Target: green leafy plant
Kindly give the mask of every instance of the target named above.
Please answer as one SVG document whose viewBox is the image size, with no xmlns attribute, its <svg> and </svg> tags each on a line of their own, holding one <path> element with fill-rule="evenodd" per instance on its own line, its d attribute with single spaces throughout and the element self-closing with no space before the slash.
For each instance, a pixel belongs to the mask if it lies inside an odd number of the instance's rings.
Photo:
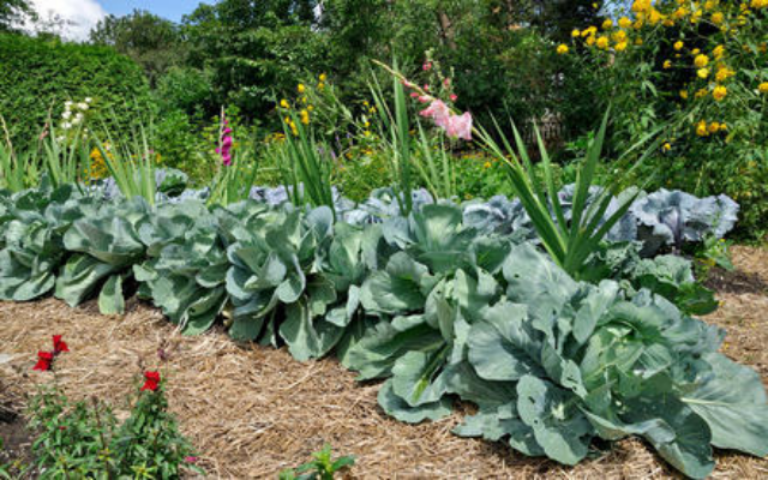
<svg viewBox="0 0 768 480">
<path fill-rule="evenodd" d="M 156 171 L 157 153 L 151 148 L 150 143 L 152 124 L 147 128 L 139 122 L 137 129 L 132 132 L 131 136 L 122 138 L 120 142 L 116 142 L 109 130 L 105 128 L 107 141 L 111 147 L 108 151 L 104 144 L 96 137 L 96 145 L 111 177 L 124 197 L 128 199 L 141 196 L 150 206 L 155 204 L 157 191 Z"/>
<path fill-rule="evenodd" d="M 542 244 L 554 261 L 571 275 L 578 276 L 589 258 L 597 249 L 607 234 L 627 212 L 639 194 L 638 190 L 630 191 L 619 197 L 619 204 L 609 211 L 620 189 L 621 181 L 616 181 L 602 190 L 596 199 L 590 199 L 591 191 L 604 143 L 610 111 L 605 114 L 600 128 L 594 139 L 589 145 L 583 163 L 577 173 L 574 196 L 570 211 L 570 218 L 566 218 L 564 206 L 557 189 L 549 155 L 537 129 L 536 134 L 544 171 L 544 187 L 539 183 L 525 145 L 517 129 L 513 126 L 517 153 L 503 135 L 503 149 L 485 129 L 480 129 L 481 139 L 490 153 L 507 164 L 509 177 L 515 192 L 530 218 Z M 634 146 L 625 153 L 632 151 L 652 137 L 652 133 L 640 143 Z M 653 148 L 646 150 L 645 155 L 649 155 Z"/>
<path fill-rule="evenodd" d="M 178 478 L 182 471 L 186 470 L 201 474 L 205 473 L 195 464 L 196 459 L 188 442 L 178 431 L 175 419 L 167 411 L 167 403 L 161 382 L 155 386 L 155 390 L 139 392 L 131 410 L 131 416 L 120 426 L 110 407 L 94 399 L 90 402 L 82 401 L 73 403 L 56 387 L 41 387 L 37 394 L 33 396 L 28 407 L 29 425 L 36 437 L 32 445 L 33 463 L 43 479 L 68 478 Z"/>
<path fill-rule="evenodd" d="M 333 480 L 335 474 L 356 464 L 354 456 L 343 456 L 334 460 L 332 456 L 332 448 L 330 444 L 325 444 L 322 450 L 312 454 L 313 460 L 294 469 L 287 469 L 280 472 L 279 476 L 279 480 Z"/>
</svg>

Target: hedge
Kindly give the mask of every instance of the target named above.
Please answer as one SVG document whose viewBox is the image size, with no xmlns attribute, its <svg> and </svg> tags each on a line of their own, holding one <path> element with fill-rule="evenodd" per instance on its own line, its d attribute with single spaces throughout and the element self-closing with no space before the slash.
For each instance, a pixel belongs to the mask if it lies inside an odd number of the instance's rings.
<svg viewBox="0 0 768 480">
<path fill-rule="evenodd" d="M 148 83 L 140 67 L 129 58 L 118 54 L 112 48 L 61 42 L 60 40 L 38 39 L 16 34 L 0 34 L 0 113 L 6 120 L 12 141 L 16 147 L 24 147 L 40 134 L 50 112 L 55 119 L 61 115 L 66 100 L 82 101 L 86 97 L 93 98 L 94 111 L 107 121 L 112 128 L 122 129 L 126 127 L 140 115 L 144 115 L 152 105 Z"/>
</svg>

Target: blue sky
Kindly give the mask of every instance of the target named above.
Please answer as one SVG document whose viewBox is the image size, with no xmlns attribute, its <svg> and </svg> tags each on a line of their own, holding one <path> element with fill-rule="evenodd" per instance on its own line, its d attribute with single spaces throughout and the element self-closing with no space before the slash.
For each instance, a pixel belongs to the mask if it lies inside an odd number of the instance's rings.
<svg viewBox="0 0 768 480">
<path fill-rule="evenodd" d="M 191 12 L 201 3 L 214 3 L 213 0 L 207 0 L 203 2 L 202 0 L 98 0 L 106 12 L 116 15 L 123 15 L 129 13 L 135 9 L 147 10 L 160 16 L 175 21 L 180 21 L 182 16 Z"/>
<path fill-rule="evenodd" d="M 202 0 L 31 0 L 31 3 L 42 19 L 46 19 L 52 16 L 66 20 L 68 25 L 60 32 L 65 38 L 76 41 L 83 41 L 87 39 L 89 31 L 107 14 L 124 15 L 136 9 L 146 10 L 173 21 L 179 22 L 184 14 L 192 12 Z M 205 3 L 214 3 L 216 0 L 205 0 Z"/>
</svg>

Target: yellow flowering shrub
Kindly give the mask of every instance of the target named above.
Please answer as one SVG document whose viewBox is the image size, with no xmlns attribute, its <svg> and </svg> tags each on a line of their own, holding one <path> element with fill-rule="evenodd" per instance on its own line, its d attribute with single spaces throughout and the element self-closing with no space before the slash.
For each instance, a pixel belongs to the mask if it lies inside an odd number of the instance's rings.
<svg viewBox="0 0 768 480">
<path fill-rule="evenodd" d="M 611 146 L 618 151 L 628 148 L 657 128 L 662 139 L 675 139 L 674 143 L 665 140 L 657 153 L 640 171 L 641 176 L 655 172 L 660 184 L 655 187 L 680 188 L 698 195 L 726 193 L 742 204 L 742 228 L 757 236 L 768 231 L 768 80 L 768 0 L 634 0 L 626 11 L 611 12 L 616 16 L 598 25 L 584 25 L 574 31 L 568 48 L 571 55 L 583 62 L 583 69 L 591 71 L 602 93 L 601 100 L 613 103 L 615 111 Z"/>
</svg>

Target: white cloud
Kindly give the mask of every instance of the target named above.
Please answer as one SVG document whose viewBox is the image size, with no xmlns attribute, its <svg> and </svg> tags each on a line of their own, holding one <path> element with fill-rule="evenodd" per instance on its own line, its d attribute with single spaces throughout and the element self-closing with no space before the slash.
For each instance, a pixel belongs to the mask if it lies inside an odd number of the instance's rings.
<svg viewBox="0 0 768 480">
<path fill-rule="evenodd" d="M 87 39 L 90 31 L 107 13 L 101 5 L 95 0 L 31 0 L 33 5 L 43 21 L 50 19 L 53 15 L 59 17 L 66 22 L 61 33 L 64 38 L 71 40 L 83 41 Z"/>
</svg>

